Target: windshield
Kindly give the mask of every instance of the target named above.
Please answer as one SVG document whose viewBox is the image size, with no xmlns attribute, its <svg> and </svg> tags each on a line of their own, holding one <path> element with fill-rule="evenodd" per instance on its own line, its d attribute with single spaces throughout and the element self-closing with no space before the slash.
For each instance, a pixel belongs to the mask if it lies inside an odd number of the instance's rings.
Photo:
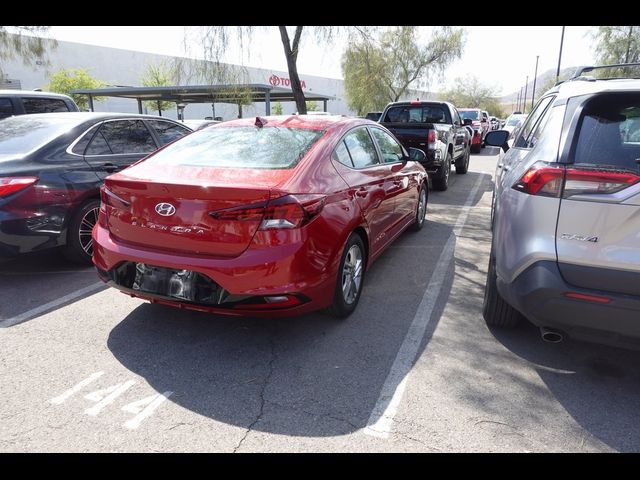
<svg viewBox="0 0 640 480">
<path fill-rule="evenodd" d="M 24 115 L 8 118 L 0 121 L 0 155 L 11 154 L 25 154 L 43 146 L 60 135 L 66 132 L 78 123 L 76 119 L 59 118 L 35 118 L 30 115 Z"/>
<path fill-rule="evenodd" d="M 251 127 L 230 127 L 208 128 L 197 131 L 177 141 L 147 160 L 150 164 L 201 166 L 236 168 L 281 169 L 292 168 L 297 164 L 316 141 L 323 135 L 324 131 L 277 127 Z"/>
<path fill-rule="evenodd" d="M 513 118 L 509 118 L 506 123 L 507 126 L 516 126 L 520 123 L 521 119 L 521 117 L 511 117 Z"/>
<path fill-rule="evenodd" d="M 476 110 L 471 110 L 469 111 L 459 111 L 459 113 L 462 119 L 480 120 L 480 112 Z"/>
</svg>

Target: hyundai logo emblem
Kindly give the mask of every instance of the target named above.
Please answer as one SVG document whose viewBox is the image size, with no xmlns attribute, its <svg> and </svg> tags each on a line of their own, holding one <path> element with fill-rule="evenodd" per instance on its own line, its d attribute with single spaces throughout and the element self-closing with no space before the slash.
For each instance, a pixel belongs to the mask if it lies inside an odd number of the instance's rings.
<svg viewBox="0 0 640 480">
<path fill-rule="evenodd" d="M 175 214 L 176 210 L 174 206 L 172 204 L 168 203 L 160 203 L 155 206 L 155 210 L 159 215 L 164 216 L 171 216 Z"/>
</svg>

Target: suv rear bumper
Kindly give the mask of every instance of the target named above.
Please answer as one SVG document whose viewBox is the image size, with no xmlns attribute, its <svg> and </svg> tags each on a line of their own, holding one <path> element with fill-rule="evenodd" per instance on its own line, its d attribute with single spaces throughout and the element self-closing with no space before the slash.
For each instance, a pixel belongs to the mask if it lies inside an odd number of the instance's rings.
<svg viewBox="0 0 640 480">
<path fill-rule="evenodd" d="M 511 283 L 506 283 L 498 277 L 497 284 L 499 292 L 507 302 L 526 316 L 528 320 L 540 327 L 549 327 L 562 330 L 574 338 L 617 345 L 631 342 L 640 347 L 640 296 L 613 293 L 575 287 L 565 282 L 561 275 L 556 262 L 548 261 L 539 261 L 528 268 Z M 570 292 L 609 298 L 609 303 L 597 303 L 569 298 L 564 295 Z M 630 337 L 636 337 L 638 342 L 632 341 Z"/>
</svg>

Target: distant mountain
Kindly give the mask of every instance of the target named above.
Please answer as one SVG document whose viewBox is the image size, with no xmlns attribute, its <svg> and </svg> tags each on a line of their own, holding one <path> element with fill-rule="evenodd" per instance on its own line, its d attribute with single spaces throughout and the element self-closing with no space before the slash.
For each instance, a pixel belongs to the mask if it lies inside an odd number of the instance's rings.
<svg viewBox="0 0 640 480">
<path fill-rule="evenodd" d="M 536 83 L 536 99 L 545 92 L 540 91 L 540 88 L 547 84 L 547 83 L 551 78 L 555 78 L 556 68 L 550 69 L 537 76 Z M 521 90 L 500 97 L 499 101 L 502 103 L 509 103 L 516 102 Z M 560 77 L 563 78 L 570 75 L 575 71 L 576 67 L 567 67 L 562 69 L 561 68 Z M 527 85 L 527 98 L 530 100 L 532 96 L 534 81 L 532 78 Z M 522 94 L 523 92 L 523 96 L 525 92 L 523 84 Z"/>
</svg>

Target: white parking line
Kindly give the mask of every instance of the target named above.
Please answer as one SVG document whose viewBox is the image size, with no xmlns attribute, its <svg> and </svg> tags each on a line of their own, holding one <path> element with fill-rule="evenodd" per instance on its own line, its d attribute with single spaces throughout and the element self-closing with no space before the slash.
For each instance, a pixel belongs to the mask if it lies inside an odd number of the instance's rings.
<svg viewBox="0 0 640 480">
<path fill-rule="evenodd" d="M 452 233 L 448 239 L 442 251 L 410 327 L 399 350 L 366 426 L 363 430 L 365 434 L 388 439 L 392 430 L 393 422 L 405 389 L 409 375 L 431 317 L 445 279 L 448 267 L 453 258 L 455 251 L 455 237 L 459 235 L 464 227 L 473 201 L 484 178 L 481 174 L 470 192 L 462 210 L 458 216 Z"/>
<path fill-rule="evenodd" d="M 13 326 L 36 317 L 59 306 L 88 294 L 94 292 L 106 285 L 102 282 L 97 282 L 81 289 L 77 290 L 57 299 L 40 306 L 27 311 L 11 318 L 0 321 L 0 328 L 4 328 Z"/>
</svg>

